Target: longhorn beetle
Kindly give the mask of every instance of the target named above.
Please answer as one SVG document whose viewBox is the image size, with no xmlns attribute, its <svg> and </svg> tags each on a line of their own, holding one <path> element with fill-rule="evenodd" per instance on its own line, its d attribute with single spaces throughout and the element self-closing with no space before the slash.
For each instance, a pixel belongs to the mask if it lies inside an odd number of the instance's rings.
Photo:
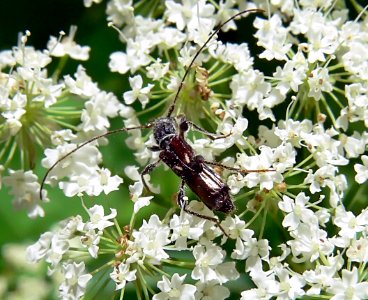
<svg viewBox="0 0 368 300">
<path fill-rule="evenodd" d="M 189 126 L 213 139 L 223 138 L 228 135 L 215 135 L 205 130 L 188 120 L 184 116 L 176 117 L 172 117 L 181 89 L 188 74 L 196 59 L 202 51 L 216 34 L 220 31 L 222 27 L 242 14 L 249 13 L 263 12 L 263 10 L 257 9 L 250 9 L 238 13 L 231 17 L 226 21 L 219 25 L 195 54 L 185 72 L 172 103 L 168 110 L 166 117 L 159 118 L 145 125 L 133 127 L 116 129 L 95 137 L 81 144 L 71 151 L 57 160 L 47 171 L 42 181 L 40 189 L 40 199 L 42 199 L 43 188 L 48 175 L 60 162 L 84 146 L 100 138 L 117 133 L 136 129 L 153 128 L 153 134 L 157 145 L 150 148 L 153 151 L 159 151 L 159 160 L 146 166 L 141 174 L 142 181 L 146 189 L 149 190 L 148 186 L 144 178 L 144 174 L 148 174 L 162 161 L 169 167 L 181 178 L 181 183 L 177 198 L 178 205 L 186 212 L 195 216 L 215 222 L 226 236 L 227 234 L 220 224 L 219 219 L 215 217 L 208 216 L 192 211 L 187 208 L 187 200 L 185 196 L 185 184 L 191 189 L 207 207 L 214 211 L 218 211 L 228 214 L 234 211 L 235 208 L 230 195 L 228 186 L 214 170 L 209 165 L 219 166 L 237 172 L 265 172 L 273 170 L 244 170 L 227 166 L 214 162 L 205 161 L 203 157 L 195 154 L 194 150 L 186 141 L 184 137 L 184 133 L 189 130 Z"/>
</svg>

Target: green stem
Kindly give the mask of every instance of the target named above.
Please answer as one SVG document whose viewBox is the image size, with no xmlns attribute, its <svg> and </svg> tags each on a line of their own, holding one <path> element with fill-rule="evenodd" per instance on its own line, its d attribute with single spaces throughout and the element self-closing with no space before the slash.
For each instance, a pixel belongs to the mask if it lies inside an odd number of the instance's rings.
<svg viewBox="0 0 368 300">
<path fill-rule="evenodd" d="M 14 139 L 12 137 L 8 139 L 7 140 L 0 153 L 0 160 L 2 159 L 4 155 L 10 144 Z"/>
<path fill-rule="evenodd" d="M 64 55 L 59 61 L 59 63 L 52 76 L 52 78 L 53 82 L 57 82 L 58 79 L 68 60 L 69 56 L 68 55 Z"/>
<path fill-rule="evenodd" d="M 136 270 L 137 270 L 139 281 L 140 279 L 141 286 L 143 290 L 143 292 L 145 299 L 150 299 L 149 296 L 148 292 L 147 287 L 148 286 L 146 281 L 141 271 L 141 269 L 139 265 L 137 264 Z"/>
<path fill-rule="evenodd" d="M 265 205 L 266 201 L 263 201 L 261 206 L 254 216 L 253 216 L 245 226 L 245 228 L 249 228 L 249 227 L 254 221 L 262 211 Z"/>
<path fill-rule="evenodd" d="M 90 274 L 93 275 L 99 272 L 100 272 L 100 271 L 113 266 L 115 262 L 116 261 L 109 261 L 98 268 L 92 271 Z"/>
<path fill-rule="evenodd" d="M 169 99 L 171 95 L 170 95 L 166 97 L 160 101 L 146 109 L 136 113 L 137 118 L 138 117 L 142 115 L 157 109 L 158 108 L 166 103 Z"/>
<path fill-rule="evenodd" d="M 215 86 L 216 85 L 223 84 L 221 83 L 228 82 L 231 78 L 231 76 L 227 76 L 229 77 L 225 77 L 216 81 L 213 81 L 209 82 L 208 86 L 211 87 Z"/>
<path fill-rule="evenodd" d="M 329 93 L 329 95 L 340 108 L 341 109 L 345 108 L 343 107 L 345 106 L 341 103 L 340 102 L 338 98 L 337 98 L 335 94 L 331 93 Z"/>
<path fill-rule="evenodd" d="M 70 124 L 57 119 L 50 119 L 52 120 L 56 123 L 63 127 L 68 128 L 74 131 L 77 131 L 77 127 Z"/>
<path fill-rule="evenodd" d="M 162 262 L 167 264 L 181 267 L 191 269 L 193 269 L 195 265 L 193 262 L 175 261 L 177 260 L 169 259 L 163 259 Z"/>
<path fill-rule="evenodd" d="M 268 205 L 266 205 L 264 211 L 263 215 L 262 222 L 259 235 L 258 240 L 261 240 L 263 236 L 266 224 L 268 209 Z M 264 202 L 266 202 L 265 200 Z"/>
<path fill-rule="evenodd" d="M 325 97 L 322 96 L 321 100 L 324 105 L 327 112 L 332 122 L 334 127 L 337 128 L 339 127 L 337 126 L 335 117 L 332 111 L 325 98 Z"/>
<path fill-rule="evenodd" d="M 13 137 L 9 139 L 12 141 L 13 141 L 11 147 L 4 164 L 3 165 L 4 169 L 7 169 L 9 165 L 13 158 L 17 148 L 17 144 L 14 139 Z M 21 158 L 21 162 L 24 163 L 24 156 L 22 160 Z"/>
</svg>

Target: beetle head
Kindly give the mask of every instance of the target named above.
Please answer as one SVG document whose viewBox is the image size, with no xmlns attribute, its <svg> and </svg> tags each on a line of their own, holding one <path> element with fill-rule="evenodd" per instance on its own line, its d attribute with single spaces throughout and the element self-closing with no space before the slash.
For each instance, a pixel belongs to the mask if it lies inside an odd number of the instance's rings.
<svg viewBox="0 0 368 300">
<path fill-rule="evenodd" d="M 164 117 L 156 120 L 154 124 L 153 131 L 154 137 L 157 143 L 161 149 L 165 149 L 165 148 L 169 143 L 172 137 L 176 135 L 177 133 L 176 126 L 176 122 L 174 118 L 170 117 Z"/>
</svg>

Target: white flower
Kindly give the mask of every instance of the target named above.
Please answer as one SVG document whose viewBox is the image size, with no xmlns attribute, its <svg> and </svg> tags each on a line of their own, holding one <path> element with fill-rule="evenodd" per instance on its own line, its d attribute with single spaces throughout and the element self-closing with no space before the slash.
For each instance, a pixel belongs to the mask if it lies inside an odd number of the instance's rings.
<svg viewBox="0 0 368 300">
<path fill-rule="evenodd" d="M 74 39 L 77 28 L 76 26 L 71 26 L 70 31 L 68 36 L 66 36 L 59 42 L 57 38 L 51 36 L 47 46 L 49 50 L 51 56 L 61 57 L 65 55 L 69 55 L 71 57 L 76 60 L 82 60 L 84 61 L 89 59 L 89 55 L 90 47 L 86 46 L 81 46 L 75 43 Z"/>
<path fill-rule="evenodd" d="M 342 61 L 344 65 L 344 68 L 353 74 L 355 74 L 363 80 L 367 80 L 368 78 L 367 70 L 368 66 L 368 54 L 362 50 L 366 48 L 366 41 L 364 44 L 363 42 L 354 40 L 349 45 L 349 51 L 346 51 L 342 58 Z"/>
<path fill-rule="evenodd" d="M 64 282 L 60 285 L 59 290 L 60 297 L 67 300 L 72 299 L 80 299 L 84 294 L 88 283 L 92 276 L 91 274 L 85 274 L 85 267 L 84 262 L 76 263 L 74 262 L 69 264 L 64 264 L 62 268 L 62 272 L 64 277 Z"/>
<path fill-rule="evenodd" d="M 208 282 L 212 281 L 222 283 L 224 283 L 230 280 L 234 280 L 238 278 L 239 274 L 235 267 L 235 262 L 229 262 L 223 263 L 225 256 L 225 251 L 218 246 L 208 243 L 206 246 L 196 245 L 193 250 L 193 255 L 196 261 L 195 264 L 196 265 L 192 271 L 191 275 L 193 279 L 200 280 L 200 282 Z"/>
<path fill-rule="evenodd" d="M 364 153 L 367 140 L 365 136 L 366 135 L 361 135 L 357 132 L 355 132 L 350 136 L 348 136 L 344 134 L 340 134 L 339 138 L 342 143 L 343 146 L 346 153 L 347 158 L 355 158 Z"/>
<path fill-rule="evenodd" d="M 298 92 L 299 86 L 303 83 L 306 76 L 307 68 L 308 66 L 306 62 L 304 64 L 300 62 L 301 58 L 300 57 L 304 58 L 303 54 L 299 51 L 293 58 L 292 60 L 288 60 L 283 67 L 277 66 L 276 70 L 273 74 L 275 79 L 279 80 L 276 88 L 279 90 L 282 95 L 286 95 L 291 88 L 294 92 Z"/>
<path fill-rule="evenodd" d="M 222 263 L 224 259 L 224 251 L 219 247 L 213 245 L 205 248 L 205 247 L 200 245 L 196 245 L 193 250 L 193 255 L 196 261 L 196 265 L 192 272 L 192 279 L 198 279 L 202 282 L 213 281 L 218 281 L 217 275 L 215 271 L 216 267 Z"/>
<path fill-rule="evenodd" d="M 365 231 L 368 224 L 368 210 L 363 210 L 357 217 L 350 211 L 346 211 L 344 207 L 341 205 L 336 208 L 335 218 L 334 219 L 334 224 L 340 228 L 339 235 L 346 238 L 351 239 L 355 238 L 357 233 Z"/>
<path fill-rule="evenodd" d="M 101 237 L 100 234 L 96 233 L 95 230 L 88 230 L 85 234 L 81 236 L 81 242 L 83 246 L 87 247 L 88 251 L 93 258 L 97 258 L 98 254 L 99 247 L 98 246 Z"/>
<path fill-rule="evenodd" d="M 262 300 L 269 299 L 274 296 L 277 296 L 280 290 L 280 284 L 275 278 L 275 274 L 271 271 L 264 271 L 262 268 L 262 262 L 259 258 L 255 264 L 250 271 L 250 275 L 252 280 L 256 286 L 256 288 L 251 289 L 241 292 L 241 300 L 256 299 Z"/>
<path fill-rule="evenodd" d="M 346 165 L 350 162 L 344 155 L 341 141 L 339 141 L 333 137 L 339 133 L 333 128 L 325 130 L 321 124 L 316 124 L 313 129 L 313 132 L 309 134 L 307 133 L 303 135 L 305 142 L 312 153 L 315 160 L 318 166 L 341 165 Z"/>
<path fill-rule="evenodd" d="M 320 168 L 313 174 L 310 171 L 304 181 L 304 183 L 309 183 L 310 187 L 309 188 L 312 194 L 315 194 L 316 192 L 320 192 L 323 187 L 331 185 L 334 185 L 333 180 L 336 175 L 337 170 L 338 171 L 337 167 L 336 167 L 329 165 L 328 166 L 324 166 Z"/>
<path fill-rule="evenodd" d="M 243 106 L 245 105 L 251 110 L 257 109 L 259 113 L 262 111 L 264 105 L 263 100 L 265 96 L 269 93 L 271 88 L 271 84 L 265 81 L 263 73 L 257 70 L 251 70 L 234 75 L 230 84 L 230 87 L 232 91 L 232 98 L 235 104 Z"/>
<path fill-rule="evenodd" d="M 148 54 L 150 45 L 146 44 L 147 40 L 142 40 L 136 41 L 132 39 L 128 39 L 127 44 L 127 48 L 126 53 L 122 52 L 115 52 L 110 55 L 110 59 L 109 66 L 112 72 L 119 72 L 120 74 L 124 74 L 130 71 L 133 73 L 139 68 L 148 64 L 152 61 L 151 60 Z"/>
<path fill-rule="evenodd" d="M 199 222 L 195 223 L 192 215 L 185 213 L 182 210 L 179 217 L 177 214 L 173 215 L 170 221 L 170 228 L 172 229 L 171 240 L 175 242 L 175 248 L 179 250 L 187 249 L 187 243 L 188 239 L 193 240 L 197 240 L 203 235 L 204 231 L 203 225 L 205 223 L 203 219 Z"/>
<path fill-rule="evenodd" d="M 42 235 L 39 241 L 31 247 L 33 247 L 45 255 L 45 261 L 50 264 L 48 272 L 50 275 L 54 272 L 63 258 L 63 255 L 69 250 L 70 246 L 71 239 L 73 239 L 78 226 L 81 226 L 82 220 L 80 216 L 75 216 L 77 217 L 70 218 L 59 223 L 58 228 L 51 233 L 50 235 L 46 236 Z"/>
<path fill-rule="evenodd" d="M 306 46 L 308 50 L 308 60 L 310 63 L 314 63 L 317 61 L 326 61 L 326 54 L 329 55 L 334 54 L 339 44 L 338 35 L 338 31 L 335 25 L 325 24 L 314 24 L 317 25 L 322 25 L 314 30 L 307 30 L 308 43 Z"/>
<path fill-rule="evenodd" d="M 362 154 L 361 159 L 364 165 L 360 164 L 356 164 L 354 165 L 354 169 L 357 173 L 355 177 L 355 181 L 360 184 L 364 183 L 368 178 L 368 156 Z"/>
<path fill-rule="evenodd" d="M 47 54 L 43 51 L 36 50 L 32 47 L 28 46 L 25 46 L 25 42 L 20 42 L 22 43 L 18 43 L 18 47 L 13 48 L 13 55 L 16 62 L 18 64 L 21 66 L 32 69 L 38 69 L 43 68 L 49 64 L 52 60 L 48 54 Z M 18 40 L 20 41 L 24 41 L 24 37 L 26 39 L 28 38 L 22 34 Z M 28 34 L 30 34 L 29 31 Z"/>
<path fill-rule="evenodd" d="M 283 143 L 274 149 L 273 158 L 274 164 L 273 162 L 273 167 L 277 172 L 281 173 L 286 171 L 287 169 L 292 168 L 296 161 L 296 156 L 297 154 L 294 148 L 291 144 L 292 143 Z"/>
<path fill-rule="evenodd" d="M 56 103 L 62 94 L 62 93 L 65 89 L 65 87 L 64 83 L 54 84 L 54 81 L 50 78 L 45 78 L 40 74 L 35 74 L 34 77 L 34 92 L 36 95 L 32 100 L 32 101 L 37 102 L 43 102 L 45 107 L 47 108 L 51 106 Z"/>
<path fill-rule="evenodd" d="M 92 192 L 88 193 L 96 196 L 100 195 L 102 191 L 107 195 L 108 194 L 113 191 L 118 190 L 119 186 L 123 181 L 119 176 L 115 175 L 116 176 L 111 176 L 111 171 L 105 168 L 104 168 L 97 170 L 96 176 L 94 176 L 90 179 L 90 183 L 92 187 Z"/>
<path fill-rule="evenodd" d="M 151 298 L 154 300 L 187 300 L 185 299 L 193 300 L 195 299 L 194 294 L 196 291 L 196 287 L 192 285 L 188 284 L 183 284 L 186 274 L 180 277 L 178 273 L 174 273 L 171 279 L 171 281 L 165 276 L 162 277 L 162 281 L 157 282 L 157 286 L 161 291 L 160 293 L 156 294 Z"/>
<path fill-rule="evenodd" d="M 113 219 L 116 217 L 117 213 L 116 209 L 111 209 L 110 208 L 111 212 L 110 214 L 105 216 L 104 207 L 100 205 L 94 205 L 92 208 L 88 209 L 88 212 L 90 217 L 90 221 L 86 224 L 86 228 L 91 229 L 97 229 L 101 231 L 102 231 L 106 228 L 114 225 L 114 222 L 108 220 Z"/>
<path fill-rule="evenodd" d="M 129 77 L 129 82 L 132 89 L 132 91 L 125 92 L 123 96 L 126 104 L 130 105 L 131 104 L 136 100 L 138 99 L 141 103 L 143 108 L 145 107 L 149 100 L 149 93 L 153 86 L 152 84 L 148 84 L 148 86 L 142 88 L 143 84 L 143 80 L 141 76 L 137 75 L 133 77 Z"/>
<path fill-rule="evenodd" d="M 313 98 L 316 100 L 320 100 L 322 96 L 322 92 L 331 92 L 333 88 L 333 87 L 330 81 L 328 70 L 327 68 L 317 67 L 319 68 L 317 68 L 313 70 L 308 78 L 309 90 L 308 96 Z"/>
<path fill-rule="evenodd" d="M 90 195 L 93 195 L 94 187 L 92 179 L 100 169 L 99 169 L 98 165 L 101 161 L 101 155 L 96 147 L 90 144 L 83 147 L 71 155 L 62 160 L 50 173 L 47 179 L 46 183 L 53 183 L 66 176 L 69 176 L 69 181 L 59 182 L 59 187 L 64 190 L 66 196 L 71 197 L 79 193 L 86 192 Z M 56 149 L 46 149 L 45 152 L 46 158 L 43 159 L 41 163 L 46 168 L 50 168 L 59 159 L 67 154 L 77 146 L 70 144 L 58 145 Z"/>
<path fill-rule="evenodd" d="M 356 122 L 361 120 L 364 121 L 366 127 L 368 124 L 368 116 L 367 112 L 368 104 L 367 96 L 368 92 L 368 88 L 366 84 L 363 84 L 359 82 L 358 83 L 354 83 L 345 86 L 345 95 L 348 101 L 348 105 L 341 110 L 339 118 L 337 120 L 337 125 L 342 128 L 346 131 L 348 128 L 350 123 Z"/>
<path fill-rule="evenodd" d="M 351 299 L 357 299 L 355 300 L 364 299 L 368 298 L 368 282 L 360 282 L 358 269 L 355 266 L 351 271 L 344 269 L 342 271 L 342 278 L 335 278 L 330 288 L 326 290 L 334 296 L 330 300 Z"/>
<path fill-rule="evenodd" d="M 275 273 L 277 273 L 277 277 L 279 278 L 280 282 L 280 290 L 277 298 L 281 300 L 286 299 L 284 300 L 293 299 L 298 299 L 304 295 L 305 293 L 303 289 L 304 285 L 305 285 L 305 281 L 302 276 L 298 274 L 293 274 L 291 277 L 287 269 L 282 269 Z"/>
<path fill-rule="evenodd" d="M 143 197 L 141 196 L 143 192 L 144 186 L 140 176 L 139 175 L 139 180 L 134 183 L 135 184 L 129 185 L 129 188 L 131 200 L 134 202 L 134 213 L 137 213 L 141 208 L 149 205 L 150 204 L 150 200 L 153 199 L 153 196 L 145 196 Z"/>
<path fill-rule="evenodd" d="M 198 28 L 199 26 L 207 24 L 211 19 L 214 13 L 214 7 L 210 4 L 206 4 L 206 1 L 202 0 L 197 1 L 195 0 L 184 0 L 182 5 L 171 0 L 165 2 L 166 8 L 167 8 L 166 12 L 168 21 L 175 23 L 179 30 L 183 30 L 186 26 L 190 29 Z"/>
<path fill-rule="evenodd" d="M 334 246 L 328 238 L 327 232 L 315 226 L 311 226 L 309 224 L 301 223 L 295 231 L 291 231 L 290 234 L 294 239 L 287 242 L 290 247 L 292 251 L 293 256 L 299 261 L 308 261 L 312 262 L 319 258 L 320 255 L 323 254 L 327 256 L 334 250 Z"/>
<path fill-rule="evenodd" d="M 358 238 L 358 240 L 354 239 L 353 239 L 351 244 L 347 250 L 346 254 L 348 258 L 352 261 L 363 263 L 367 261 L 368 259 L 368 241 L 365 236 Z"/>
<path fill-rule="evenodd" d="M 85 192 L 89 195 L 88 191 L 91 189 L 90 182 L 91 174 L 95 171 L 94 169 L 90 169 L 83 166 L 83 171 L 85 172 L 79 175 L 74 175 L 70 177 L 70 181 L 62 181 L 58 183 L 59 188 L 63 190 L 64 194 L 68 197 L 72 197 L 76 195 L 80 195 Z M 81 171 L 80 169 L 77 171 Z"/>
<path fill-rule="evenodd" d="M 267 19 L 256 18 L 254 23 L 254 27 L 258 29 L 257 33 L 255 35 L 258 39 L 257 45 L 261 46 L 266 49 L 260 55 L 261 58 L 265 58 L 268 60 L 276 59 L 277 60 L 286 60 L 287 56 L 286 55 L 292 45 L 291 43 L 287 43 L 287 29 L 283 27 L 280 16 L 278 14 L 274 14 L 271 18 Z"/>
<path fill-rule="evenodd" d="M 46 256 L 51 244 L 53 233 L 51 232 L 46 232 L 42 234 L 41 235 L 38 241 L 34 244 L 29 246 L 26 251 L 27 253 L 27 260 L 31 263 L 36 263 L 38 262 Z"/>
<path fill-rule="evenodd" d="M 308 197 L 302 192 L 296 196 L 295 201 L 289 197 L 285 195 L 283 196 L 283 200 L 278 203 L 279 208 L 287 213 L 288 213 L 285 217 L 282 223 L 283 227 L 289 227 L 288 230 L 291 231 L 297 229 L 301 222 L 312 225 L 314 224 L 318 224 L 318 218 L 314 215 L 313 211 L 307 208 L 307 205 L 309 201 L 309 197 Z"/>
<path fill-rule="evenodd" d="M 69 129 L 64 129 L 62 130 L 54 131 L 51 136 L 51 141 L 53 145 L 61 145 L 65 143 L 65 142 L 69 142 L 72 140 L 76 139 L 76 135 Z"/>
<path fill-rule="evenodd" d="M 205 236 L 209 239 L 213 239 L 218 236 L 221 235 L 221 230 L 216 225 L 213 221 L 201 218 L 202 217 L 195 216 L 190 214 L 192 218 L 192 227 L 197 228 L 203 229 L 204 230 L 204 234 L 203 235 Z M 191 211 L 193 211 L 201 215 L 207 216 L 213 218 L 217 218 L 217 217 L 214 213 L 214 211 L 210 209 L 201 201 L 194 200 L 190 200 L 188 203 L 187 208 Z"/>
<path fill-rule="evenodd" d="M 11 192 L 15 197 L 13 204 L 17 209 L 21 209 L 25 208 L 28 212 L 28 216 L 31 218 L 42 217 L 44 216 L 44 209 L 40 206 L 41 202 L 39 193 L 40 191 L 40 185 L 37 177 L 31 170 L 27 171 L 20 170 L 14 171 L 9 169 L 9 176 L 4 176 L 3 181 L 4 185 L 11 187 Z M 45 198 L 41 200 L 47 201 L 49 199 Z"/>
<path fill-rule="evenodd" d="M 339 265 L 337 261 L 332 261 L 330 258 L 329 260 L 333 263 L 327 266 L 323 265 L 317 265 L 314 269 L 308 270 L 303 273 L 303 277 L 310 286 L 311 286 L 306 292 L 307 295 L 315 295 L 318 297 L 321 293 L 321 289 L 325 289 L 326 287 L 330 286 L 333 280 L 333 276 L 335 275 Z"/>
<path fill-rule="evenodd" d="M 227 298 L 230 296 L 230 292 L 228 288 L 222 285 L 215 281 L 212 281 L 204 283 L 199 281 L 196 284 L 195 300 L 222 300 Z"/>
<path fill-rule="evenodd" d="M 270 248 L 268 240 L 264 239 L 258 240 L 256 238 L 252 238 L 249 236 L 243 240 L 238 238 L 236 242 L 236 246 L 231 255 L 232 258 L 240 260 L 246 260 L 246 270 L 252 269 L 258 261 L 260 259 L 264 261 L 269 261 L 269 252 Z"/>
<path fill-rule="evenodd" d="M 165 251 L 164 247 L 170 243 L 169 235 L 170 229 L 160 221 L 157 215 L 152 215 L 148 221 L 144 220 L 142 225 L 138 231 L 134 231 L 132 235 L 133 235 L 134 239 L 136 245 L 141 248 L 143 252 L 152 263 L 157 263 L 163 259 L 167 259 L 169 256 Z"/>
<path fill-rule="evenodd" d="M 17 92 L 11 100 L 7 98 L 3 100 L 5 102 L 0 107 L 3 111 L 0 115 L 5 118 L 5 123 L 7 123 L 11 135 L 14 136 L 17 134 L 23 125 L 21 121 L 22 116 L 26 113 L 27 96 L 18 92 Z"/>
<path fill-rule="evenodd" d="M 240 169 L 245 171 L 241 173 L 248 173 L 240 180 L 249 188 L 259 185 L 261 190 L 266 189 L 271 190 L 275 183 L 280 183 L 283 179 L 282 175 L 277 170 L 273 170 L 272 164 L 273 156 L 272 149 L 266 146 L 262 146 L 260 155 L 254 156 L 247 156 L 243 153 L 238 155 L 237 160 L 237 165 L 239 165 Z M 238 176 L 240 177 L 240 173 Z"/>
<path fill-rule="evenodd" d="M 83 2 L 85 7 L 89 7 L 92 6 L 93 3 L 99 3 L 103 0 L 84 0 Z"/>
<path fill-rule="evenodd" d="M 226 218 L 222 223 L 222 224 L 227 230 L 228 234 L 232 239 L 236 239 L 241 238 L 239 239 L 245 240 L 249 239 L 253 236 L 254 232 L 250 229 L 245 228 L 245 221 L 241 220 L 237 215 L 234 215 L 234 217 L 228 216 Z"/>
<path fill-rule="evenodd" d="M 159 80 L 164 77 L 169 70 L 169 63 L 162 63 L 160 58 L 158 58 L 155 62 L 146 67 L 147 71 L 147 77 L 150 78 L 155 81 Z"/>
<path fill-rule="evenodd" d="M 196 52 L 196 48 L 190 45 L 191 44 L 185 44 L 180 51 L 180 55 L 178 58 L 178 60 L 183 66 L 188 67 L 191 61 Z M 170 81 L 170 82 L 167 87 L 172 91 L 176 91 L 179 87 L 179 86 L 181 79 L 179 76 L 175 77 L 171 76 Z M 196 59 L 196 62 L 199 66 L 203 60 L 203 55 L 199 55 Z"/>
<path fill-rule="evenodd" d="M 251 55 L 247 44 L 244 43 L 240 44 L 235 44 L 227 43 L 225 44 L 219 44 L 215 47 L 210 47 L 209 50 L 210 54 L 215 58 L 220 60 L 226 63 L 233 65 L 235 69 L 239 72 L 245 72 L 250 69 L 253 64 L 254 59 Z"/>
<path fill-rule="evenodd" d="M 69 75 L 65 75 L 64 78 L 65 85 L 69 88 L 70 92 L 74 94 L 89 98 L 90 97 L 98 93 L 99 92 L 99 88 L 98 88 L 96 83 L 92 81 L 91 77 L 87 75 L 86 71 L 82 65 L 78 65 L 77 71 L 74 75 L 75 79 L 74 79 Z"/>
<path fill-rule="evenodd" d="M 16 61 L 13 55 L 13 51 L 11 50 L 3 50 L 1 51 L 0 52 L 0 69 L 3 69 L 8 66 L 14 66 L 16 63 Z"/>
<path fill-rule="evenodd" d="M 82 122 L 78 128 L 86 132 L 89 131 L 97 131 L 98 133 L 110 127 L 110 124 L 108 118 L 112 118 L 117 116 L 123 105 L 119 102 L 115 95 L 111 93 L 102 92 L 98 92 L 92 96 L 89 100 L 85 102 L 85 109 L 83 109 L 81 116 L 81 120 Z"/>
<path fill-rule="evenodd" d="M 116 285 L 116 290 L 123 289 L 124 289 L 125 286 L 127 282 L 135 281 L 136 279 L 136 269 L 134 270 L 130 270 L 130 265 L 128 264 L 120 263 L 119 265 L 114 267 L 114 270 L 110 273 L 110 277 L 115 281 Z"/>
<path fill-rule="evenodd" d="M 181 47 L 181 44 L 186 41 L 187 37 L 186 35 L 176 28 L 170 27 L 163 27 L 157 34 L 157 40 L 155 43 L 159 42 L 158 47 L 161 50 L 165 50 L 173 48 L 177 48 Z M 161 72 L 166 70 L 166 62 L 164 68 Z"/>
<path fill-rule="evenodd" d="M 285 142 L 290 142 L 294 147 L 301 148 L 301 142 L 304 136 L 312 131 L 313 123 L 309 120 L 297 121 L 290 119 L 285 120 L 280 120 L 277 127 L 276 127 L 274 132 L 276 136 L 278 136 L 281 140 Z"/>
<path fill-rule="evenodd" d="M 244 131 L 248 128 L 248 123 L 249 123 L 247 119 L 242 117 L 238 117 L 235 122 L 230 118 L 225 119 L 218 127 L 218 131 L 227 136 L 225 138 L 217 139 L 212 142 L 211 146 L 215 151 L 213 155 L 220 153 L 228 149 L 236 143 L 239 145 L 244 145 L 243 135 Z M 210 152 L 206 149 L 202 155 L 206 157 Z"/>
<path fill-rule="evenodd" d="M 97 165 L 101 162 L 101 156 L 98 151 L 97 147 L 90 145 L 86 145 L 71 155 L 66 158 L 61 162 L 57 165 L 51 174 L 48 179 L 54 179 L 63 177 L 74 173 L 80 168 L 81 170 L 91 168 L 95 169 Z M 42 161 L 42 166 L 46 168 L 50 168 L 56 161 L 67 154 L 77 146 L 73 144 L 64 144 L 59 146 L 55 149 L 47 149 L 44 151 L 46 156 Z"/>
<path fill-rule="evenodd" d="M 134 16 L 134 12 L 133 1 L 131 0 L 116 0 L 112 1 L 109 1 L 107 4 L 106 13 L 108 17 L 107 18 L 108 21 L 112 21 L 116 26 L 121 26 L 126 23 L 126 24 L 130 24 L 133 22 Z"/>
<path fill-rule="evenodd" d="M 125 175 L 126 174 L 131 180 L 136 181 L 137 181 L 141 180 L 141 176 L 139 172 L 139 167 L 138 167 L 134 165 L 129 165 L 124 168 Z"/>
<path fill-rule="evenodd" d="M 130 196 L 132 201 L 134 202 L 134 212 L 137 213 L 141 208 L 149 205 L 150 204 L 150 200 L 153 199 L 153 196 L 148 196 L 142 197 L 144 187 L 141 175 L 139 172 L 139 168 L 136 166 L 127 166 L 124 170 L 124 171 L 129 178 L 135 181 L 134 184 L 129 185 Z M 151 185 L 148 181 L 149 181 L 149 175 L 146 175 L 145 178 L 146 182 L 148 185 L 151 191 L 155 193 L 159 193 L 160 191 L 159 187 L 155 187 Z"/>
</svg>

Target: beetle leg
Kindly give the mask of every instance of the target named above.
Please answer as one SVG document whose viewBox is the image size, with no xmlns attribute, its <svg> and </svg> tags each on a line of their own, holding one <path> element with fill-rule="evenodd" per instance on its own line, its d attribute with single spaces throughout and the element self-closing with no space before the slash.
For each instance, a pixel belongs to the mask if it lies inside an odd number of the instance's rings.
<svg viewBox="0 0 368 300">
<path fill-rule="evenodd" d="M 151 173 L 154 168 L 158 166 L 158 164 L 162 161 L 160 160 L 159 160 L 155 162 L 147 165 L 141 173 L 141 177 L 143 184 L 145 188 L 148 192 L 152 193 L 152 192 L 149 187 L 144 177 L 144 175 Z"/>
<path fill-rule="evenodd" d="M 184 115 L 180 115 L 179 120 L 179 136 L 182 138 L 184 138 L 184 134 L 189 128 L 189 124 Z"/>
<path fill-rule="evenodd" d="M 188 124 L 187 126 L 189 127 L 189 124 L 192 128 L 204 134 L 212 140 L 221 139 L 221 138 L 225 138 L 231 135 L 231 133 L 225 134 L 215 134 L 208 131 L 204 129 L 192 122 L 187 120 L 184 121 Z"/>
<path fill-rule="evenodd" d="M 158 146 L 150 146 L 152 147 L 147 147 L 150 151 L 155 152 L 161 151 L 162 149 Z"/>
<path fill-rule="evenodd" d="M 185 182 L 186 181 L 182 180 L 181 183 L 177 198 L 177 202 L 180 208 L 184 210 L 187 213 L 198 217 L 204 219 L 214 222 L 227 237 L 229 237 L 228 233 L 227 233 L 221 225 L 219 219 L 215 217 L 206 216 L 196 212 L 188 209 L 187 206 L 188 202 L 186 198 L 185 197 L 185 186 L 184 188 Z"/>
<path fill-rule="evenodd" d="M 204 134 L 213 140 L 227 137 L 232 134 L 230 133 L 226 135 L 219 135 L 211 133 L 192 122 L 187 120 L 185 117 L 186 116 L 181 115 L 179 121 L 179 134 L 182 138 L 184 137 L 184 133 L 189 130 L 189 125 L 196 130 Z"/>
<path fill-rule="evenodd" d="M 203 163 L 210 165 L 217 166 L 221 168 L 229 170 L 234 172 L 243 173 L 260 173 L 269 172 L 273 172 L 276 170 L 272 169 L 254 169 L 256 170 L 250 169 L 243 169 L 227 166 L 220 163 L 203 160 Z"/>
</svg>

